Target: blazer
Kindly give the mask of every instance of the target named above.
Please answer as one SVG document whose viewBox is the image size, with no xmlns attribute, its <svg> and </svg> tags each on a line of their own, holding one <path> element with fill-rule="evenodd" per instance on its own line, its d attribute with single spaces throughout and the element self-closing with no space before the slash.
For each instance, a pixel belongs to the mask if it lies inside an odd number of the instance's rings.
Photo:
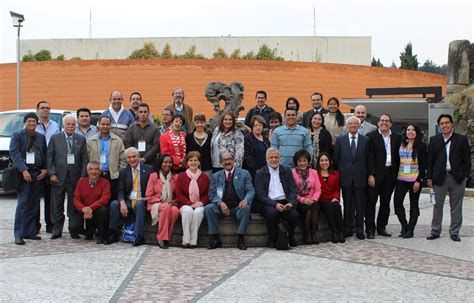
<svg viewBox="0 0 474 303">
<path fill-rule="evenodd" d="M 251 206 L 255 195 L 255 191 L 252 183 L 252 179 L 250 174 L 247 170 L 236 167 L 235 166 L 232 178 L 232 182 L 235 188 L 236 195 L 240 201 L 246 200 L 250 208 Z M 211 180 L 209 191 L 209 201 L 212 203 L 218 203 L 222 200 L 222 196 L 224 191 L 225 183 L 226 178 L 225 169 L 224 169 L 217 172 L 212 175 Z M 221 196 L 217 195 L 220 190 Z"/>
<path fill-rule="evenodd" d="M 459 184 L 469 177 L 471 172 L 471 162 L 470 147 L 466 136 L 453 132 L 451 139 L 449 154 L 449 158 L 451 167 L 451 172 L 453 177 Z M 446 152 L 443 134 L 438 134 L 430 138 L 428 150 L 427 173 L 427 179 L 432 179 L 433 184 L 438 185 L 442 185 L 446 176 Z"/>
<path fill-rule="evenodd" d="M 310 189 L 308 193 L 304 196 L 300 196 L 297 192 L 297 201 L 301 203 L 304 203 L 304 199 L 311 199 L 316 201 L 319 199 L 321 192 L 321 186 L 317 171 L 313 169 L 309 168 L 308 167 L 309 170 L 308 185 Z M 300 178 L 297 172 L 296 173 L 296 168 L 292 168 L 292 174 L 295 181 L 295 185 L 300 183 Z"/>
<path fill-rule="evenodd" d="M 50 139 L 47 149 L 47 160 L 48 174 L 49 176 L 56 175 L 58 179 L 58 183 L 51 183 L 52 186 L 63 186 L 68 172 L 72 183 L 75 185 L 80 178 L 86 176 L 87 171 L 88 157 L 86 139 L 82 136 L 75 133 L 72 134 L 72 144 L 71 153 L 74 154 L 75 160 L 75 164 L 67 164 L 67 160 L 68 148 L 64 130 L 63 132 L 55 134 Z"/>
<path fill-rule="evenodd" d="M 368 174 L 374 176 L 375 178 L 376 185 L 380 184 L 383 182 L 385 166 L 386 162 L 386 152 L 384 139 L 378 130 L 376 130 L 371 132 L 366 136 L 370 138 L 369 143 L 369 151 Z M 401 143 L 401 137 L 399 134 L 392 131 L 390 138 L 391 143 L 391 148 L 392 179 L 396 180 L 400 163 L 400 158 L 399 151 Z"/>
<path fill-rule="evenodd" d="M 124 144 L 122 140 L 119 136 L 115 134 L 110 132 L 109 155 L 109 171 L 111 179 L 118 179 L 120 170 L 127 166 Z M 100 132 L 92 136 L 87 142 L 88 153 L 90 161 L 96 161 L 100 163 L 100 145 L 99 140 Z"/>
<path fill-rule="evenodd" d="M 153 172 L 150 176 L 147 186 L 146 191 L 147 205 L 147 209 L 149 212 L 152 208 L 153 204 L 161 202 L 161 194 L 163 186 L 163 183 L 159 177 L 158 172 Z M 177 175 L 172 174 L 170 182 L 172 195 L 172 202 L 175 198 Z"/>
<path fill-rule="evenodd" d="M 334 163 L 341 176 L 340 182 L 341 186 L 348 187 L 353 186 L 357 188 L 361 188 L 366 187 L 368 174 L 367 165 L 369 153 L 369 138 L 361 135 L 358 136 L 358 140 L 355 159 L 353 160 L 348 135 L 344 135 L 336 138 L 336 142 L 334 152 Z"/>
<path fill-rule="evenodd" d="M 374 125 L 369 122 L 365 121 L 364 122 L 364 131 L 363 129 L 362 135 L 366 135 L 371 132 L 377 130 L 377 126 Z M 348 133 L 348 130 L 346 126 L 344 126 L 343 131 L 343 133 L 344 135 Z"/>
<path fill-rule="evenodd" d="M 187 130 L 187 134 L 193 133 L 194 129 L 193 112 L 193 108 L 189 105 L 187 103 L 183 103 L 184 114 L 185 122 Z M 176 114 L 176 112 L 174 103 L 172 103 L 168 105 L 164 108 L 170 110 L 174 113 L 172 114 Z"/>
<path fill-rule="evenodd" d="M 333 171 L 329 173 L 329 174 L 327 182 L 326 183 L 320 173 L 318 173 L 319 178 L 321 186 L 321 194 L 319 199 L 318 202 L 331 202 L 335 198 L 340 201 L 340 176 L 338 171 Z"/>
<path fill-rule="evenodd" d="M 255 160 L 256 151 L 255 148 L 258 139 L 252 134 L 254 133 L 249 133 L 244 136 L 244 156 L 243 160 L 242 167 L 247 170 L 254 176 L 257 170 L 262 167 L 257 167 L 257 164 Z M 266 136 L 262 134 L 263 139 L 263 143 L 266 145 L 267 149 L 271 146 L 270 142 L 267 136 Z"/>
<path fill-rule="evenodd" d="M 319 154 L 325 152 L 331 155 L 332 157 L 333 153 L 332 139 L 331 135 L 327 129 L 323 127 L 320 132 L 318 137 L 319 141 L 318 143 L 319 147 Z M 314 139 L 309 128 L 308 129 L 312 142 L 313 146 L 313 150 L 314 149 L 314 143 L 313 139 Z M 316 150 L 314 150 L 313 151 L 313 155 L 316 155 Z M 313 166 L 316 166 L 316 163 L 313 163 Z"/>
<path fill-rule="evenodd" d="M 303 113 L 303 117 L 301 123 L 301 125 L 309 129 L 309 125 L 312 114 L 315 112 L 313 107 L 308 111 Z M 327 113 L 329 111 L 323 107 L 321 107 L 320 111 L 323 115 Z"/>
<path fill-rule="evenodd" d="M 176 193 L 176 199 L 178 203 L 178 207 L 180 208 L 185 205 L 189 205 L 193 204 L 189 198 L 189 186 L 191 179 L 187 176 L 186 171 L 179 173 L 177 180 Z M 208 194 L 209 190 L 209 186 L 210 182 L 207 173 L 202 172 L 197 181 L 200 193 L 200 200 L 205 206 L 209 201 Z"/>
<path fill-rule="evenodd" d="M 275 207 L 277 203 L 273 200 L 268 197 L 269 190 L 270 178 L 270 173 L 268 164 L 257 171 L 255 181 L 255 187 L 256 197 L 257 201 L 261 204 Z M 290 168 L 280 165 L 279 168 L 279 175 L 282 186 L 288 202 L 295 206 L 297 205 L 297 201 L 295 189 L 295 182 Z"/>
<path fill-rule="evenodd" d="M 117 197 L 119 201 L 130 201 L 129 196 L 133 189 L 133 181 L 132 168 L 128 164 L 125 168 L 120 171 L 119 175 L 118 190 Z M 149 165 L 144 164 L 140 164 L 140 190 L 141 200 L 146 200 L 146 194 L 147 186 L 150 176 L 153 171 L 153 167 Z"/>
<path fill-rule="evenodd" d="M 13 164 L 21 174 L 24 170 L 28 170 L 28 166 L 26 164 L 26 150 L 29 143 L 29 137 L 27 129 L 22 129 L 21 131 L 13 133 L 12 137 L 11 137 L 9 150 L 11 159 Z M 35 132 L 35 145 L 40 148 L 41 161 L 42 165 L 41 169 L 46 168 L 46 160 L 47 146 L 45 136 L 38 132 Z"/>
</svg>

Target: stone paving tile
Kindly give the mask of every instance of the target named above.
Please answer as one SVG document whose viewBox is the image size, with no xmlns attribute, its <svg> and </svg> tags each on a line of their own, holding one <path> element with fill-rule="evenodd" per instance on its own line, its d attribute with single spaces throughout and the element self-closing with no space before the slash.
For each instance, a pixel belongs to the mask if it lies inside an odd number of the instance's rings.
<svg viewBox="0 0 474 303">
<path fill-rule="evenodd" d="M 294 253 L 301 253 L 330 259 L 354 262 L 362 264 L 380 266 L 427 273 L 443 276 L 455 277 L 462 279 L 469 279 L 474 280 L 474 263 L 466 261 L 409 249 L 388 245 L 381 244 L 367 240 L 346 239 L 346 244 L 341 244 L 323 243 L 319 245 L 300 246 L 290 251 Z M 463 249 L 467 252 L 471 251 L 464 246 Z M 386 243 L 390 243 L 388 239 Z"/>
<path fill-rule="evenodd" d="M 189 301 L 240 265 L 244 263 L 259 253 L 262 249 L 254 248 L 243 251 L 236 249 L 218 249 L 214 250 L 202 249 L 191 249 L 172 248 L 165 250 L 153 247 L 149 252 L 144 261 L 128 286 L 124 291 L 118 302 L 135 302 L 139 301 L 146 302 L 153 302 L 157 301 L 168 302 L 184 302 Z"/>
<path fill-rule="evenodd" d="M 469 302 L 474 297 L 474 283 L 470 281 L 374 266 L 368 266 L 340 261 L 269 250 L 253 260 L 248 265 L 204 296 L 199 302 L 369 302 L 401 302 Z"/>
<path fill-rule="evenodd" d="M 0 301 L 9 302 L 47 301 L 54 302 L 106 302 L 110 299 L 141 255 L 146 247 L 117 250 L 109 250 L 89 252 L 84 252 L 20 258 L 0 259 L 1 272 L 0 279 Z"/>
</svg>

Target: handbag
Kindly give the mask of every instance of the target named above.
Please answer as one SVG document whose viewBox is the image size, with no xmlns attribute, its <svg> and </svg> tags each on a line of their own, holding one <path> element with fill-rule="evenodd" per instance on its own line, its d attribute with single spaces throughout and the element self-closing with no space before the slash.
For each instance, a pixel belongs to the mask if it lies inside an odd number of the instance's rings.
<svg viewBox="0 0 474 303">
<path fill-rule="evenodd" d="M 3 171 L 2 182 L 2 186 L 4 191 L 7 191 L 18 190 L 23 181 L 23 179 L 22 175 L 14 165 L 10 162 L 8 167 Z"/>
<path fill-rule="evenodd" d="M 287 222 L 280 222 L 277 227 L 277 238 L 275 244 L 275 248 L 278 250 L 288 250 L 289 248 L 289 233 L 290 229 Z"/>
<path fill-rule="evenodd" d="M 121 238 L 120 238 L 122 242 L 131 243 L 135 242 L 135 241 L 137 237 L 134 233 L 135 225 L 134 223 L 127 223 L 129 224 L 124 224 L 121 234 Z"/>
</svg>

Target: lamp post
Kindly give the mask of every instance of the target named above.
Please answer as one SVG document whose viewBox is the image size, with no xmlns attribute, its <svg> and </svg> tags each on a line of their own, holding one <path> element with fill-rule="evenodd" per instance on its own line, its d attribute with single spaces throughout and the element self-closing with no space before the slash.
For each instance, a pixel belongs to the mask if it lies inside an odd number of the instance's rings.
<svg viewBox="0 0 474 303">
<path fill-rule="evenodd" d="M 18 28 L 17 35 L 17 109 L 20 109 L 20 30 L 22 26 L 22 23 L 25 19 L 23 15 L 10 11 L 13 23 L 13 27 L 17 27 Z"/>
</svg>

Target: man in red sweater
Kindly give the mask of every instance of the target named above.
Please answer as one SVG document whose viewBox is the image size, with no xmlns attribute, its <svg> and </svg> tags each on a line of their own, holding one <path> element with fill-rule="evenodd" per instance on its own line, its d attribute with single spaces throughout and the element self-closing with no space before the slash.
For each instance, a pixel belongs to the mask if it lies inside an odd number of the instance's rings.
<svg viewBox="0 0 474 303">
<path fill-rule="evenodd" d="M 88 177 L 81 178 L 78 182 L 75 190 L 74 201 L 74 206 L 77 211 L 71 219 L 70 225 L 70 229 L 73 233 L 78 234 L 84 229 L 84 220 L 85 222 L 85 240 L 92 240 L 97 227 L 99 232 L 99 236 L 96 243 L 101 244 L 105 243 L 106 237 L 106 233 L 108 222 L 108 205 L 111 195 L 109 182 L 104 178 L 100 177 L 101 173 L 100 162 L 92 161 L 87 164 L 87 171 Z"/>
</svg>

